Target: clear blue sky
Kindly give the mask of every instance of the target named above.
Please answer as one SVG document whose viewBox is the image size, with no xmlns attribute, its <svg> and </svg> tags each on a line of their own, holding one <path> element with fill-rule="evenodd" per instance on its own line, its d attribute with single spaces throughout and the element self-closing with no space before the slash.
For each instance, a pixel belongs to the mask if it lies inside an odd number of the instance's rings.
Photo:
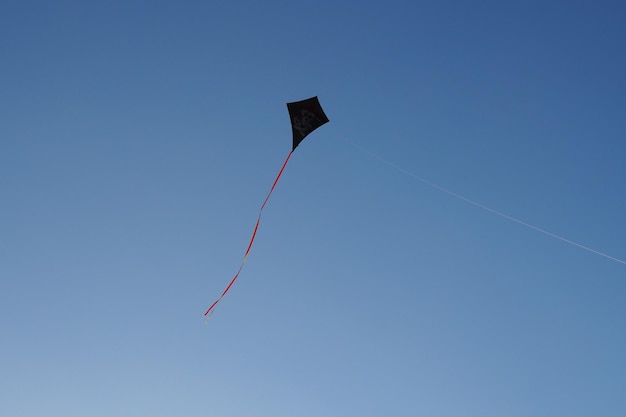
<svg viewBox="0 0 626 417">
<path fill-rule="evenodd" d="M 379 158 L 493 209 L 613 257 L 626 260 L 626 48 L 626 7 L 623 1 L 432 2 L 280 1 L 6 1 L 0 10 L 0 415 L 14 417 L 209 416 L 232 417 L 415 417 L 626 416 L 626 266 L 488 212 L 423 183 Z M 285 103 L 318 95 L 331 121 L 307 138 L 295 152 L 266 209 L 247 267 L 206 326 L 201 315 L 237 271 L 259 208 L 292 143 Z"/>
</svg>

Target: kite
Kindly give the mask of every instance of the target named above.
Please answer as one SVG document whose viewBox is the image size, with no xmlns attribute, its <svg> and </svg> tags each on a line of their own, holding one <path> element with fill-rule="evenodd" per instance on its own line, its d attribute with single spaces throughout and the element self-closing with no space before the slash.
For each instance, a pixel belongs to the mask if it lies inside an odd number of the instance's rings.
<svg viewBox="0 0 626 417">
<path fill-rule="evenodd" d="M 288 112 L 290 117 L 292 129 L 293 139 L 292 149 L 287 156 L 274 181 L 260 209 L 250 240 L 239 268 L 219 298 L 208 308 L 204 314 L 207 320 L 210 318 L 215 308 L 218 304 L 229 291 L 231 287 L 237 279 L 246 262 L 257 233 L 261 218 L 261 214 L 282 174 L 291 156 L 297 147 L 304 139 L 308 135 L 315 130 L 329 121 L 321 106 L 317 97 L 311 97 L 311 98 L 295 102 L 287 103 Z"/>
</svg>

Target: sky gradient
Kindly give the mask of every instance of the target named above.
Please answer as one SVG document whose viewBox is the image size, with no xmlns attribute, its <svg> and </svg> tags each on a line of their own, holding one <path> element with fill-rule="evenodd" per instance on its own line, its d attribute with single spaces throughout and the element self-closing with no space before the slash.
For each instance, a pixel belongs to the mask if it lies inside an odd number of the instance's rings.
<svg viewBox="0 0 626 417">
<path fill-rule="evenodd" d="M 626 266 L 494 214 L 418 180 L 417 176 L 482 205 L 618 259 L 626 260 L 626 76 L 626 5 L 620 1 L 435 2 L 259 1 L 7 1 L 0 8 L 0 375 L 0 414 L 14 417 L 209 416 L 232 417 L 342 416 L 619 417 L 626 415 Z M 259 208 L 291 146 L 291 131 L 285 103 L 317 95 L 330 121 L 305 139 L 293 155 L 266 208 L 246 268 L 206 326 L 201 315 L 221 293 L 241 263 Z"/>
</svg>

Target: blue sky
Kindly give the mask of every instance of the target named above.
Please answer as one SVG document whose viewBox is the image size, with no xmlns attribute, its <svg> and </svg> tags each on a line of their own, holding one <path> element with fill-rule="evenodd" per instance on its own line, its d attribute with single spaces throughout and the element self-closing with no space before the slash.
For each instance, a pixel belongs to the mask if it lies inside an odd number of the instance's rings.
<svg viewBox="0 0 626 417">
<path fill-rule="evenodd" d="M 50 2 L 4 1 L 0 15 L 0 257 L 0 414 L 9 416 L 362 416 L 622 416 L 626 414 L 626 265 L 522 226 L 416 180 L 417 175 L 482 205 L 618 259 L 626 259 L 625 139 L 626 135 L 626 7 L 619 1 L 438 2 L 164 1 Z M 242 275 L 206 326 L 201 316 L 237 271 L 261 204 L 292 143 L 285 103 L 318 95 L 331 122 L 309 136 L 296 150 L 264 213 L 256 242 Z"/>
</svg>

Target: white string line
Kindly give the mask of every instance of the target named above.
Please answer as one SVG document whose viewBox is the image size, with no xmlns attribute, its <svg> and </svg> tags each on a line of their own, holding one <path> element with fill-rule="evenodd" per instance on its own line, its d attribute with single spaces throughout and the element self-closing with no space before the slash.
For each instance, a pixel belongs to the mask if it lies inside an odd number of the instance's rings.
<svg viewBox="0 0 626 417">
<path fill-rule="evenodd" d="M 563 237 L 523 221 L 499 211 L 491 208 L 436 184 L 414 173 L 409 171 L 378 155 L 349 139 L 342 137 L 346 142 L 366 153 L 394 169 L 427 185 L 484 210 L 541 233 L 587 251 L 617 262 L 626 265 L 626 261 L 622 260 Z"/>
</svg>

